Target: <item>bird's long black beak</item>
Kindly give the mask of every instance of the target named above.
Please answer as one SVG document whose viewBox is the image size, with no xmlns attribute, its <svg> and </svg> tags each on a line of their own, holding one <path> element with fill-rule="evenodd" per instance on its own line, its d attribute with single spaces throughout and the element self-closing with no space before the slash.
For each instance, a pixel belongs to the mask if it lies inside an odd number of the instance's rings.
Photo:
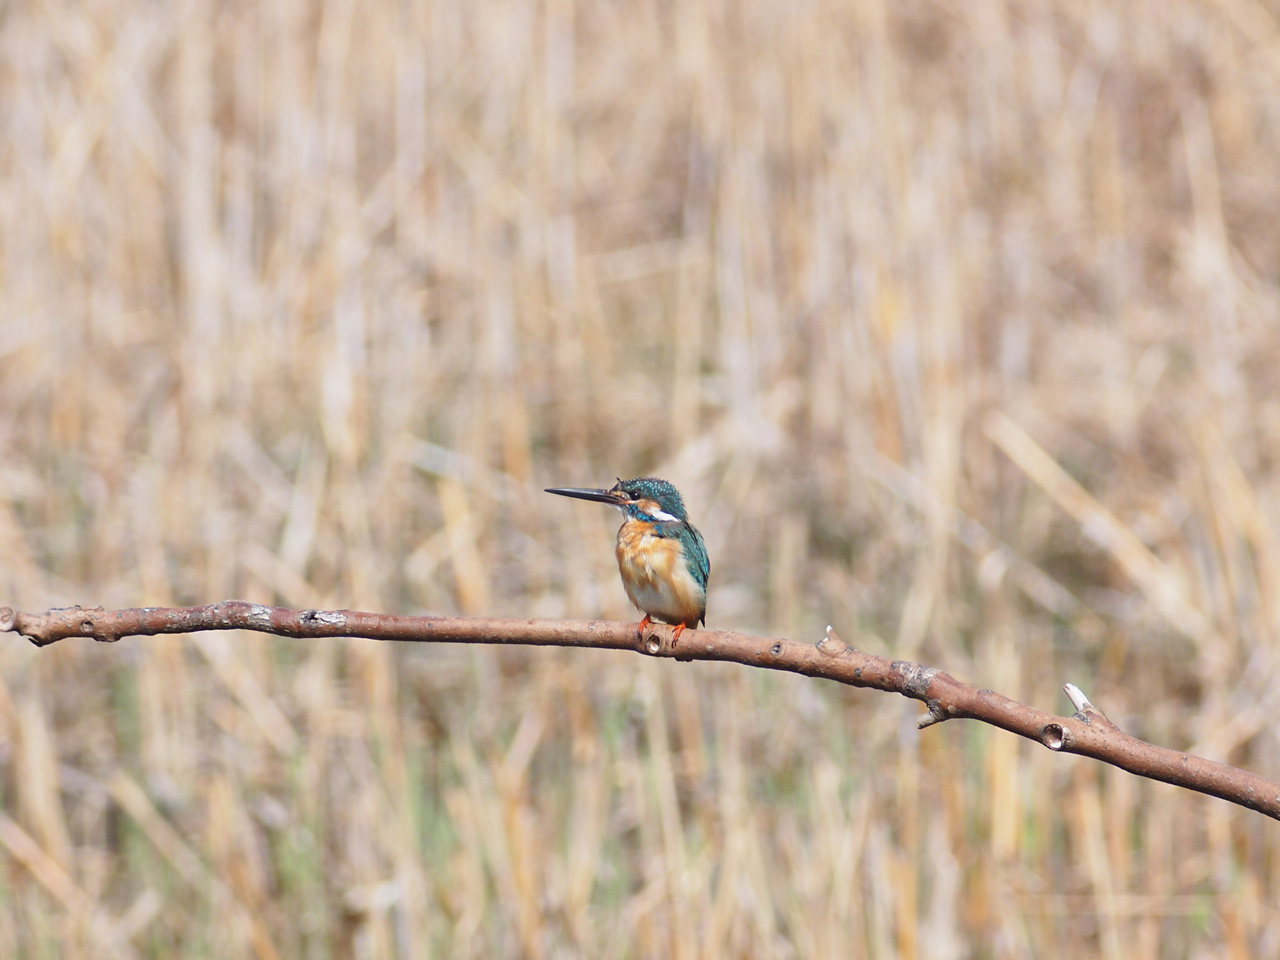
<svg viewBox="0 0 1280 960">
<path fill-rule="evenodd" d="M 616 490 L 593 488 L 547 488 L 545 492 L 568 497 L 598 502 L 616 506 L 626 501 L 626 497 Z"/>
</svg>

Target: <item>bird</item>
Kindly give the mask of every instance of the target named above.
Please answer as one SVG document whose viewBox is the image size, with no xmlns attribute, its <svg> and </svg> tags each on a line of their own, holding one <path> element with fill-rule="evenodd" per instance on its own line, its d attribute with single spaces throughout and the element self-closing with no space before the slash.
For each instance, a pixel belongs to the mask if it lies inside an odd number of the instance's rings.
<svg viewBox="0 0 1280 960">
<path fill-rule="evenodd" d="M 625 592 L 633 604 L 644 614 L 638 628 L 641 633 L 654 620 L 676 626 L 671 645 L 675 646 L 684 630 L 705 624 L 707 587 L 711 565 L 702 535 L 689 521 L 683 499 L 673 484 L 653 476 L 618 481 L 612 488 L 547 488 L 546 493 L 607 504 L 620 510 L 625 518 L 617 534 L 616 556 Z"/>
</svg>

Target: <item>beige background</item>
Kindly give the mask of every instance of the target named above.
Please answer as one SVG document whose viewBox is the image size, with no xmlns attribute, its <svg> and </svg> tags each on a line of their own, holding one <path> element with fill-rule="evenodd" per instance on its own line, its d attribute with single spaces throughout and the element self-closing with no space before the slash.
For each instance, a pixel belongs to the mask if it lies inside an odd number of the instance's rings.
<svg viewBox="0 0 1280 960">
<path fill-rule="evenodd" d="M 613 513 L 539 492 L 653 471 L 681 487 L 712 554 L 709 625 L 817 639 L 828 622 L 861 649 L 923 659 L 969 681 L 1060 712 L 1069 679 L 1132 733 L 1280 776 L 1276 731 L 1280 317 L 1280 22 L 1274 2 L 581 2 L 51 2 L 7 5 L 0 32 L 0 599 L 32 612 L 60 604 L 153 605 L 242 597 L 286 605 L 527 616 L 631 617 L 612 558 Z M 1280 832 L 1263 817 L 958 722 L 916 734 L 915 703 L 792 677 L 583 651 L 423 648 L 212 635 L 35 649 L 0 637 L 0 956 L 1258 958 L 1279 950 Z"/>
</svg>

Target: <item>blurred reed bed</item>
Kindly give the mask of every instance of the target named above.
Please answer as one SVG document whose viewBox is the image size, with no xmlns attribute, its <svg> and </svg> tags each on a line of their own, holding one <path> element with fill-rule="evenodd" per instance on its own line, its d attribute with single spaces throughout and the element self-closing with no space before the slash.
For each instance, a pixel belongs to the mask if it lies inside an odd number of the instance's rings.
<svg viewBox="0 0 1280 960">
<path fill-rule="evenodd" d="M 630 617 L 611 556 L 612 517 L 541 495 L 540 487 L 656 472 L 681 486 L 713 554 L 710 625 L 816 638 L 828 622 L 861 648 L 919 658 L 1043 708 L 1067 709 L 1058 686 L 1072 679 L 1130 732 L 1278 776 L 1276 684 L 1280 203 L 1277 14 L 1269 3 L 584 2 L 71 3 L 11 4 L 0 19 L 0 598 L 23 608 L 208 602 L 233 596 L 294 605 L 505 615 Z M 958 722 L 917 735 L 912 704 L 796 678 L 590 652 L 442 649 L 203 636 L 31 650 L 11 637 L 0 650 L 0 955 L 79 957 L 1249 957 L 1280 950 L 1280 838 L 1263 818 Z"/>
</svg>

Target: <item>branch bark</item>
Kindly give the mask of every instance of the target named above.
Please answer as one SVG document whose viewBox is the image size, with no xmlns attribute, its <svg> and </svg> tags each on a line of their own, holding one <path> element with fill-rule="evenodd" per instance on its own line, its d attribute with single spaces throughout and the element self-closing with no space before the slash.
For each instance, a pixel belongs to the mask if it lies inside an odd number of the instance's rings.
<svg viewBox="0 0 1280 960">
<path fill-rule="evenodd" d="M 28 614 L 0 606 L 0 632 L 17 632 L 42 647 L 73 636 L 112 642 L 126 636 L 241 629 L 297 638 L 353 637 L 414 642 L 516 644 L 632 650 L 645 655 L 688 660 L 716 660 L 819 677 L 850 685 L 897 693 L 925 704 L 927 710 L 917 719 L 920 729 L 948 719 L 975 719 L 1042 744 L 1050 750 L 1093 758 L 1131 773 L 1223 799 L 1280 820 L 1280 784 L 1235 767 L 1148 743 L 1123 733 L 1071 683 L 1064 688 L 1076 711 L 1071 717 L 1058 717 L 988 690 L 974 688 L 935 668 L 861 653 L 843 643 L 831 628 L 818 644 L 705 629 L 685 631 L 676 645 L 671 627 L 653 623 L 642 632 L 630 622 L 397 616 L 346 610 L 296 610 L 231 600 L 209 605 L 183 608 L 54 608 L 43 614 Z"/>
</svg>

